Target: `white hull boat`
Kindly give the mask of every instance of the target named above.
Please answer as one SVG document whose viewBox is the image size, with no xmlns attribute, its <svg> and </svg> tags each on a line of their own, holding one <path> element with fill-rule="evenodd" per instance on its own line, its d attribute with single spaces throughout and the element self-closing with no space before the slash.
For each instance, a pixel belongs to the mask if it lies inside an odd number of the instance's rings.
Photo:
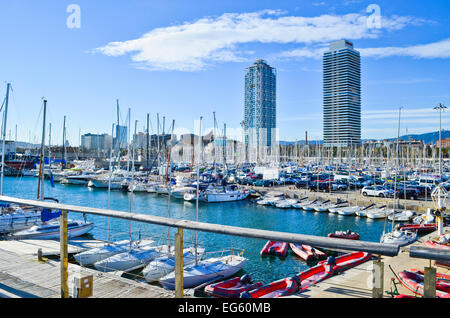
<svg viewBox="0 0 450 318">
<path fill-rule="evenodd" d="M 404 210 L 406 211 L 397 212 L 388 216 L 388 218 L 390 221 L 399 222 L 406 222 L 410 221 L 415 214 L 415 212 L 410 210 Z"/>
<path fill-rule="evenodd" d="M 37 226 L 42 225 L 41 214 L 41 210 L 23 211 L 22 209 L 18 209 L 13 212 L 3 213 L 0 214 L 0 234 L 5 234 L 24 230 L 29 228 L 33 226 Z"/>
<path fill-rule="evenodd" d="M 146 266 L 149 262 L 158 257 L 162 254 L 168 252 L 168 245 L 162 245 L 160 246 L 142 246 L 123 253 L 116 254 L 108 258 L 102 260 L 98 262 L 94 263 L 95 268 L 100 271 L 106 272 L 117 271 L 129 271 L 140 268 Z M 171 250 L 174 248 L 172 246 Z"/>
<path fill-rule="evenodd" d="M 360 211 L 365 208 L 364 207 L 356 206 L 353 206 L 349 207 L 341 208 L 337 209 L 337 213 L 340 215 L 349 216 L 349 215 L 353 215 L 359 211 Z"/>
<path fill-rule="evenodd" d="M 184 267 L 183 278 L 184 288 L 191 288 L 205 283 L 227 278 L 233 275 L 243 268 L 247 260 L 246 258 L 236 255 L 231 255 L 199 261 L 197 265 L 191 265 Z M 175 288 L 175 274 L 173 272 L 161 278 L 159 282 L 166 288 L 172 290 Z"/>
<path fill-rule="evenodd" d="M 417 239 L 417 234 L 416 232 L 408 231 L 395 230 L 395 231 L 384 234 L 381 239 L 381 243 L 398 245 L 399 246 L 405 246 L 410 244 L 416 241 Z"/>
<path fill-rule="evenodd" d="M 106 243 L 102 246 L 90 249 L 86 251 L 74 255 L 75 260 L 82 266 L 87 266 L 92 265 L 97 262 L 101 261 L 114 255 L 128 251 L 130 247 L 130 240 L 124 240 L 118 242 Z M 143 240 L 138 242 L 132 242 L 132 247 L 137 247 L 150 246 L 155 242 L 152 240 Z"/>
<path fill-rule="evenodd" d="M 217 192 L 205 192 L 199 199 L 204 202 L 212 203 L 225 202 L 229 202 L 243 200 L 247 198 L 250 192 L 243 190 L 244 191 L 238 190 L 235 191 Z"/>
<path fill-rule="evenodd" d="M 159 257 L 153 260 L 143 269 L 142 273 L 144 277 L 147 282 L 152 282 L 159 281 L 160 278 L 165 276 L 174 271 L 175 267 L 175 256 L 167 256 L 165 257 Z M 183 250 L 183 265 L 187 266 L 195 262 L 195 248 L 188 248 Z M 197 248 L 197 257 L 200 261 L 205 251 L 206 250 L 202 248 Z"/>
<path fill-rule="evenodd" d="M 365 216 L 369 219 L 378 219 L 385 218 L 390 214 L 393 212 L 391 211 L 393 210 L 384 208 L 379 210 L 371 211 L 367 212 Z"/>
<path fill-rule="evenodd" d="M 284 199 L 286 200 L 281 200 L 276 203 L 275 206 L 278 208 L 290 208 L 295 204 L 297 203 L 297 200 L 293 199 Z"/>
<path fill-rule="evenodd" d="M 59 221 L 54 221 L 46 224 L 33 226 L 29 229 L 17 232 L 12 234 L 12 238 L 17 240 L 34 239 L 60 239 L 60 225 Z M 75 221 L 70 221 L 69 219 L 67 227 L 68 239 L 84 235 L 91 230 L 94 226 L 93 222 Z"/>
<path fill-rule="evenodd" d="M 309 205 L 314 204 L 318 201 L 316 200 L 305 200 L 307 201 L 303 201 L 295 204 L 291 207 L 298 209 L 304 209 L 304 207 Z"/>
</svg>

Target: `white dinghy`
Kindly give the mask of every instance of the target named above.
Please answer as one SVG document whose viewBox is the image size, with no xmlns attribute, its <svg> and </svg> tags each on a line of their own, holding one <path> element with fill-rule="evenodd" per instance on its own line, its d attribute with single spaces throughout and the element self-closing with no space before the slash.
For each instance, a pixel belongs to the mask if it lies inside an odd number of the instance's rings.
<svg viewBox="0 0 450 318">
<path fill-rule="evenodd" d="M 95 263 L 94 262 L 94 266 L 97 270 L 105 272 L 118 271 L 130 271 L 146 266 L 149 262 L 158 257 L 162 254 L 168 253 L 168 245 L 162 245 L 160 246 L 145 246 L 133 249 L 129 251 L 122 253 L 116 254 L 110 257 Z M 173 251 L 172 247 L 171 249 L 172 253 Z"/>
<path fill-rule="evenodd" d="M 96 247 L 80 253 L 73 255 L 78 264 L 84 266 L 88 266 L 108 258 L 114 255 L 125 252 L 130 248 L 130 240 L 121 240 L 123 241 L 105 243 L 103 246 Z M 152 240 L 143 240 L 138 242 L 132 242 L 132 247 L 136 248 L 137 247 L 150 246 L 155 242 Z"/>
<path fill-rule="evenodd" d="M 246 258 L 238 255 L 228 255 L 228 256 L 206 259 L 195 264 L 184 267 L 183 276 L 183 288 L 190 288 L 198 286 L 205 283 L 227 278 L 233 275 L 243 268 L 247 260 Z M 170 290 L 174 290 L 175 286 L 175 273 L 173 272 L 163 277 L 159 281 L 164 287 Z"/>
<path fill-rule="evenodd" d="M 142 273 L 144 277 L 147 282 L 152 282 L 159 281 L 160 278 L 174 271 L 175 269 L 175 258 L 172 254 L 171 256 L 159 257 L 153 260 L 143 269 Z M 183 264 L 186 266 L 195 263 L 195 249 L 191 247 L 183 250 Z M 197 255 L 198 259 L 201 259 L 205 251 L 206 250 L 202 248 L 197 248 Z"/>
</svg>

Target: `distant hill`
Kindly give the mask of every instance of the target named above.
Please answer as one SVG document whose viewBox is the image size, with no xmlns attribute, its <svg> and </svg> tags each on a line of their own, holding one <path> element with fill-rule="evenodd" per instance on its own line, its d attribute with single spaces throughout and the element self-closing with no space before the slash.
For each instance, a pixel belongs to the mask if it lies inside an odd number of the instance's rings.
<svg viewBox="0 0 450 318">
<path fill-rule="evenodd" d="M 439 139 L 439 131 L 434 131 L 436 132 L 432 132 L 420 134 L 411 134 L 400 136 L 400 139 L 406 141 L 415 139 L 416 140 L 422 140 L 426 144 L 435 144 Z M 279 144 L 282 145 L 294 145 L 297 143 L 301 145 L 305 145 L 305 140 L 300 140 L 296 142 L 294 141 L 280 141 Z M 441 134 L 443 139 L 450 138 L 450 130 L 442 130 Z M 323 142 L 321 139 L 320 141 L 314 140 L 310 140 L 307 142 L 311 145 L 313 145 L 318 143 L 322 144 Z M 378 139 L 381 140 L 395 140 L 398 138 L 394 137 L 395 138 Z M 361 141 L 373 140 L 375 139 L 365 139 Z"/>
<path fill-rule="evenodd" d="M 435 131 L 437 132 L 432 132 L 421 134 L 411 134 L 400 136 L 400 139 L 406 141 L 412 139 L 418 140 L 422 140 L 425 144 L 431 144 L 429 143 L 435 144 L 439 139 L 439 131 Z M 441 135 L 441 139 L 450 138 L 450 131 L 446 130 L 442 130 Z M 395 140 L 398 138 L 389 138 L 389 140 Z"/>
</svg>

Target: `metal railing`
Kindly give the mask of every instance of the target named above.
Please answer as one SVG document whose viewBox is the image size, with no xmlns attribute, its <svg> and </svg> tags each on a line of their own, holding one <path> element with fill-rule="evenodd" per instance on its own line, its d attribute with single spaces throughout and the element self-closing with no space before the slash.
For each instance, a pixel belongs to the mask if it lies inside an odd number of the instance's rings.
<svg viewBox="0 0 450 318">
<path fill-rule="evenodd" d="M 61 297 L 66 298 L 68 294 L 67 272 L 68 264 L 67 248 L 68 244 L 67 233 L 67 211 L 71 212 L 95 215 L 100 216 L 117 218 L 126 220 L 172 227 L 178 229 L 175 235 L 175 271 L 176 275 L 175 282 L 175 293 L 176 297 L 183 297 L 183 229 L 207 232 L 228 235 L 259 239 L 305 244 L 329 249 L 349 251 L 358 251 L 371 253 L 379 256 L 378 262 L 380 262 L 381 255 L 388 256 L 398 256 L 400 246 L 396 245 L 362 241 L 348 240 L 299 234 L 265 230 L 199 222 L 126 212 L 56 203 L 41 201 L 23 199 L 5 196 L 0 196 L 0 201 L 17 204 L 57 210 L 61 210 L 60 226 L 61 290 Z M 435 257 L 448 259 L 448 257 L 441 253 L 434 255 L 435 251 L 427 251 L 416 249 L 412 249 L 413 257 L 435 259 Z"/>
</svg>

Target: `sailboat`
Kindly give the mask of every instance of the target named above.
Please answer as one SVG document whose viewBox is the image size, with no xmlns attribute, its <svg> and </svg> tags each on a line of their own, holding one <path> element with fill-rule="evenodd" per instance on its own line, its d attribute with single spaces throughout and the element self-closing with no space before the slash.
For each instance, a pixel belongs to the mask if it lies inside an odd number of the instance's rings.
<svg viewBox="0 0 450 318">
<path fill-rule="evenodd" d="M 198 242 L 197 230 L 195 233 L 195 263 L 184 267 L 183 272 L 183 288 L 191 288 L 208 282 L 212 282 L 220 279 L 229 277 L 233 275 L 243 268 L 247 260 L 247 259 L 239 255 L 233 255 L 223 256 L 215 258 L 211 258 L 199 261 L 198 258 Z M 166 275 L 159 280 L 160 284 L 166 288 L 171 290 L 175 289 L 175 273 L 173 272 Z M 198 221 L 199 184 L 200 150 L 199 152 L 197 170 L 197 182 L 196 205 L 196 221 Z M 199 145 L 198 149 L 201 149 L 200 143 L 202 139 L 201 126 L 202 116 L 200 122 Z"/>
<path fill-rule="evenodd" d="M 380 241 L 381 243 L 392 244 L 403 246 L 408 245 L 416 241 L 418 237 L 417 236 L 417 232 L 406 230 L 401 230 L 397 224 L 394 231 L 394 223 L 396 219 L 392 218 L 392 228 L 391 232 L 384 233 L 384 229 Z M 394 189 L 394 193 L 396 193 L 397 185 L 397 176 L 399 161 L 399 149 L 400 127 L 400 116 L 402 107 L 400 107 L 399 110 L 398 128 L 397 147 L 397 151 L 395 172 Z M 391 209 L 391 214 L 395 216 L 395 209 Z"/>
<path fill-rule="evenodd" d="M 41 215 L 42 209 L 19 205 L 12 205 L 8 203 L 0 203 L 0 234 L 7 234 L 29 228 L 33 226 L 42 224 Z M 7 116 L 9 100 L 9 92 L 11 88 L 11 84 L 7 82 L 6 94 L 4 104 L 3 122 L 2 145 L 1 179 L 0 182 L 0 195 L 3 195 L 3 180 L 5 172 L 5 158 L 6 150 L 5 146 L 6 142 L 6 132 Z"/>
</svg>

